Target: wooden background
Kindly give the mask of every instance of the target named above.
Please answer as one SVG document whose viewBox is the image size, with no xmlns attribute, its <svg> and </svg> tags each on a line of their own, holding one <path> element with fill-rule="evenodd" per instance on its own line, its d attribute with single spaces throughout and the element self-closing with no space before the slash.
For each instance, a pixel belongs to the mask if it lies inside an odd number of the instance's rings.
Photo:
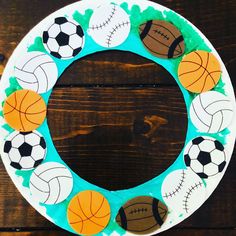
<svg viewBox="0 0 236 236">
<path fill-rule="evenodd" d="M 87 57 L 76 63 L 66 71 L 57 85 L 50 100 L 48 115 L 49 123 L 55 144 L 62 157 L 74 171 L 93 183 L 112 190 L 131 187 L 142 183 L 160 173 L 175 160 L 184 143 L 187 120 L 185 107 L 181 93 L 171 77 L 164 69 L 138 56 L 122 52 L 107 52 Z M 230 74 L 235 87 L 236 69 L 236 0 L 174 0 L 155 1 L 176 11 L 191 21 L 209 38 L 220 54 Z M 179 235 L 206 236 L 231 236 L 236 235 L 235 197 L 236 193 L 236 163 L 234 155 L 225 177 L 215 192 L 205 204 L 191 217 L 176 227 L 161 235 L 165 236 Z M 0 74 L 11 54 L 24 35 L 36 24 L 50 13 L 74 1 L 70 0 L 0 0 L 0 52 L 6 59 L 0 62 Z M 0 168 L 0 234 L 4 236 L 27 235 L 39 236 L 44 235 L 69 235 L 46 220 L 29 205 L 18 192 L 1 163 Z"/>
</svg>

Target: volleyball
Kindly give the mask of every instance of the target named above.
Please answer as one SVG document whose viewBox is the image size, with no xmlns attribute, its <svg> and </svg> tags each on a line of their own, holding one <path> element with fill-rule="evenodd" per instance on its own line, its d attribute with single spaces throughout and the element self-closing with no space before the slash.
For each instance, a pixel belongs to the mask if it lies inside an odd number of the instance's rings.
<svg viewBox="0 0 236 236">
<path fill-rule="evenodd" d="M 230 125 L 233 117 L 233 107 L 231 102 L 229 98 L 222 94 L 218 92 L 214 91 L 208 91 L 210 92 L 203 93 L 197 96 L 193 101 L 190 107 L 190 116 L 191 120 L 194 125 L 200 132 L 211 133 L 217 133 L 223 130 Z"/>
<path fill-rule="evenodd" d="M 57 67 L 55 63 L 50 56 L 41 52 L 28 52 L 23 56 L 16 62 L 15 69 L 15 76 L 20 86 L 24 89 L 26 89 L 34 91 L 40 94 L 48 92 L 55 84 L 57 80 L 58 76 L 58 71 Z"/>
<path fill-rule="evenodd" d="M 45 204 L 52 205 L 60 203 L 64 201 L 68 197 L 72 190 L 73 184 L 73 180 L 71 172 L 63 165 L 59 163 L 55 162 L 48 162 L 37 167 L 30 177 L 30 190 L 33 198 L 37 199 L 40 202 Z"/>
</svg>

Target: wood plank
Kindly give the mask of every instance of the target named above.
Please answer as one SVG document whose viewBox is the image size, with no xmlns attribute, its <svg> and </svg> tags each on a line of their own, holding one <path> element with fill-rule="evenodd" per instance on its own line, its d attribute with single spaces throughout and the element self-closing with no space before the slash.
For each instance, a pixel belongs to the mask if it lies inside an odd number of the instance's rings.
<svg viewBox="0 0 236 236">
<path fill-rule="evenodd" d="M 58 85 L 68 84 L 73 85 L 77 84 L 81 85 L 88 84 L 170 84 L 175 84 L 174 80 L 169 76 L 167 72 L 149 61 L 137 56 L 130 54 L 126 54 L 119 52 L 108 52 L 86 57 L 86 58 L 75 64 L 63 75 L 63 79 L 59 81 Z M 184 16 L 192 22 L 205 33 L 207 37 L 211 40 L 213 44 L 218 50 L 228 68 L 229 72 L 233 79 L 236 75 L 236 62 L 235 58 L 236 52 L 236 44 L 235 46 L 236 34 L 235 30 L 236 24 L 235 15 L 236 5 L 234 0 L 227 0 L 223 1 L 217 0 L 207 2 L 203 0 L 197 0 L 193 2 L 181 0 L 177 2 L 175 1 L 160 1 L 154 0 L 176 11 Z M 0 16 L 2 16 L 0 24 L 0 53 L 5 55 L 8 60 L 13 50 L 27 32 L 42 19 L 57 9 L 76 1 L 70 0 L 60 0 L 62 1 L 52 0 L 47 3 L 47 7 L 39 0 L 23 0 L 14 0 L 10 1 L 6 0 L 1 0 Z M 114 76 L 114 67 L 118 73 Z"/>
<path fill-rule="evenodd" d="M 58 151 L 72 169 L 81 176 L 103 187 L 110 189 L 121 189 L 133 187 L 150 179 L 160 173 L 170 165 L 176 158 L 180 152 L 184 144 L 187 125 L 187 117 L 185 107 L 181 93 L 178 88 L 147 88 L 143 89 L 123 88 L 61 88 L 54 91 L 48 107 L 48 112 L 49 126 Z M 74 161 L 79 158 L 79 161 Z"/>
<path fill-rule="evenodd" d="M 165 232 L 160 235 L 167 236 L 181 236 L 185 235 L 198 236 L 226 236 L 224 235 L 231 236 L 235 236 L 236 232 L 236 230 L 230 229 L 223 229 L 219 230 L 209 229 L 202 229 L 204 230 L 198 229 L 172 229 L 170 230 Z M 22 231 L 16 232 L 2 232 L 1 231 L 0 236 L 19 236 L 17 235 L 26 236 L 43 236 L 47 235 L 54 236 L 62 236 L 75 235 L 62 231 L 57 230 L 59 231 L 47 230 L 49 231 L 36 231 L 20 232 Z"/>
<path fill-rule="evenodd" d="M 129 186 L 138 184 L 154 176 L 159 171 L 164 170 L 168 163 L 172 163 L 183 144 L 185 121 L 186 117 L 184 103 L 177 88 L 138 89 L 112 88 L 70 88 L 62 89 L 55 89 L 50 101 L 48 114 L 50 127 L 56 144 L 61 155 L 69 165 L 74 165 L 73 169 L 80 172 L 80 175 L 94 183 L 110 188 L 111 183 L 116 188 L 124 187 L 121 182 L 129 182 Z M 216 228 L 235 227 L 236 218 L 235 211 L 236 175 L 236 160 L 234 155 L 228 170 L 220 185 L 210 199 L 192 216 L 178 227 L 197 227 L 202 228 L 211 227 Z M 0 228 L 6 227 L 11 228 L 40 227 L 44 228 L 53 227 L 51 223 L 39 215 L 21 196 L 11 182 L 2 165 L 0 165 L 0 180 L 2 184 L 0 195 L 0 215 L 5 217 L 0 217 Z M 170 123 L 164 125 L 160 121 L 157 127 L 157 118 L 166 120 Z M 149 115 L 149 119 L 144 119 L 145 115 Z"/>
</svg>

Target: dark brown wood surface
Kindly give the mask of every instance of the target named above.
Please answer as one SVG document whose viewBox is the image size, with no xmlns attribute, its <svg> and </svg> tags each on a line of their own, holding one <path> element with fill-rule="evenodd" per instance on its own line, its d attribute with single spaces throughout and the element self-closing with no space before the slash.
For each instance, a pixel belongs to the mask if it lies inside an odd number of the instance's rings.
<svg viewBox="0 0 236 236">
<path fill-rule="evenodd" d="M 180 92 L 174 81 L 165 69 L 145 59 L 129 53 L 112 51 L 98 54 L 87 57 L 76 63 L 65 72 L 54 90 L 49 104 L 48 119 L 54 142 L 60 154 L 73 170 L 92 183 L 112 190 L 131 187 L 142 183 L 160 173 L 173 162 L 183 146 L 187 124 L 186 110 L 184 102 Z M 220 54 L 231 76 L 233 84 L 235 87 L 236 69 L 236 0 L 192 0 L 161 0 L 155 1 L 180 13 L 193 23 L 208 37 Z M 236 193 L 236 163 L 234 154 L 228 170 L 217 190 L 195 214 L 173 229 L 161 235 L 167 236 L 178 235 L 209 236 L 231 236 L 236 235 L 235 197 Z M 15 47 L 27 32 L 42 19 L 59 8 L 75 1 L 71 0 L 50 0 L 46 1 L 32 0 L 0 0 L 0 51 L 6 58 L 0 65 L 0 74 Z M 25 235 L 39 236 L 44 235 L 69 235 L 46 220 L 35 211 L 16 190 L 1 163 L 0 168 L 0 235 L 6 236 Z"/>
</svg>

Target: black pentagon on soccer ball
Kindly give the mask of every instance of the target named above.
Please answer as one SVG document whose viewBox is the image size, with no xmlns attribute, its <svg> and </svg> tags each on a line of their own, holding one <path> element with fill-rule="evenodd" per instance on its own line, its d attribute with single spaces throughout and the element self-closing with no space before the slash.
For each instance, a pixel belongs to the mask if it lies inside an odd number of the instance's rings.
<svg viewBox="0 0 236 236">
<path fill-rule="evenodd" d="M 62 58 L 60 54 L 57 52 L 55 52 L 51 51 L 50 54 L 55 57 L 59 59 L 61 59 Z"/>
<path fill-rule="evenodd" d="M 44 31 L 43 34 L 43 43 L 47 43 L 49 39 L 49 33 L 46 31 Z"/>
<path fill-rule="evenodd" d="M 200 152 L 197 159 L 202 165 L 206 165 L 210 163 L 211 163 L 211 157 L 210 153 L 201 151 Z"/>
<path fill-rule="evenodd" d="M 82 27 L 79 25 L 78 25 L 76 30 L 77 36 L 78 34 L 81 38 L 85 35 L 84 34 Z"/>
<path fill-rule="evenodd" d="M 74 50 L 73 51 L 73 57 L 74 57 L 78 54 L 80 54 L 78 53 L 82 50 L 81 46 L 80 48 L 78 48 Z"/>
<path fill-rule="evenodd" d="M 34 169 L 35 168 L 38 166 L 42 163 L 43 159 L 35 161 L 34 165 Z"/>
<path fill-rule="evenodd" d="M 187 153 L 184 157 L 185 163 L 187 167 L 189 167 L 191 163 L 191 159 L 189 155 Z"/>
<path fill-rule="evenodd" d="M 208 177 L 209 176 L 204 173 L 197 173 L 200 178 L 207 179 Z"/>
<path fill-rule="evenodd" d="M 61 32 L 56 36 L 56 40 L 60 47 L 61 46 L 65 46 L 69 44 L 69 35 L 66 34 L 62 32 Z"/>
<path fill-rule="evenodd" d="M 55 23 L 59 25 L 61 25 L 67 22 L 68 22 L 67 18 L 63 17 L 59 17 L 55 19 Z"/>
<path fill-rule="evenodd" d="M 10 165 L 14 168 L 20 170 L 22 169 L 22 167 L 19 163 L 13 162 L 12 161 Z"/>
<path fill-rule="evenodd" d="M 31 156 L 32 150 L 32 146 L 27 143 L 23 143 L 19 148 L 20 155 L 23 157 L 27 156 Z"/>
<path fill-rule="evenodd" d="M 46 143 L 44 138 L 42 136 L 40 139 L 40 146 L 44 149 L 46 149 Z"/>
<path fill-rule="evenodd" d="M 226 165 L 226 161 L 225 161 L 219 165 L 219 172 L 222 172 L 224 169 Z"/>
<path fill-rule="evenodd" d="M 197 145 L 204 141 L 204 138 L 203 137 L 200 137 L 193 139 L 192 142 L 194 145 Z"/>
<path fill-rule="evenodd" d="M 217 140 L 214 141 L 216 149 L 222 151 L 224 151 L 224 146 Z"/>
<path fill-rule="evenodd" d="M 12 147 L 12 145 L 11 141 L 6 141 L 4 147 L 4 153 L 9 153 Z"/>
</svg>

